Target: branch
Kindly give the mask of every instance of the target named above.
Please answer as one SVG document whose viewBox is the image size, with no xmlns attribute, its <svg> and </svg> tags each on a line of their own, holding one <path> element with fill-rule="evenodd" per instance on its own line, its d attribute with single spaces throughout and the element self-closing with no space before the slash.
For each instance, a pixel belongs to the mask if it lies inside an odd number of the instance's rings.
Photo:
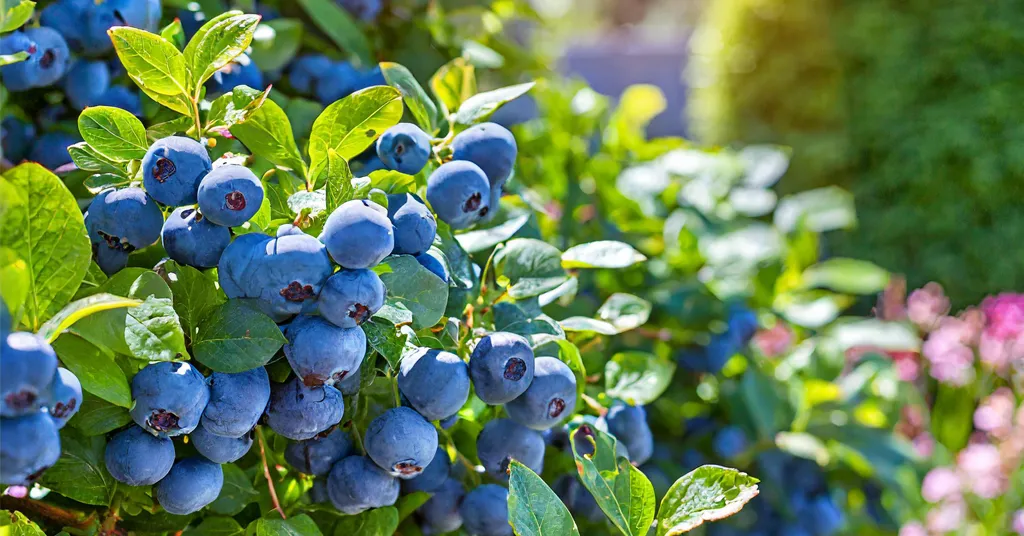
<svg viewBox="0 0 1024 536">
<path fill-rule="evenodd" d="M 65 509 L 57 506 L 26 498 L 19 498 L 3 494 L 0 498 L 0 506 L 4 509 L 30 512 L 54 522 L 62 526 L 69 526 L 79 528 L 84 528 L 92 524 L 95 519 L 95 513 L 87 514 L 78 511 Z"/>
<path fill-rule="evenodd" d="M 284 520 L 287 518 L 280 504 L 272 479 L 265 451 L 265 440 L 261 429 L 258 425 L 255 429 L 260 449 L 260 455 L 262 462 L 265 477 L 267 481 L 271 500 L 274 507 Z"/>
</svg>

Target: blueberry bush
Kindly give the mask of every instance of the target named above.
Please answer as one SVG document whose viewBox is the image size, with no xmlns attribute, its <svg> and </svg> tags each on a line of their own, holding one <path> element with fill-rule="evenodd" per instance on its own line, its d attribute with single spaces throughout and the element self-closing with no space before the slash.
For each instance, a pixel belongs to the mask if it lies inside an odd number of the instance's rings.
<svg viewBox="0 0 1024 536">
<path fill-rule="evenodd" d="M 487 46 L 443 31 L 447 24 L 433 20 L 433 37 L 460 55 L 424 77 L 396 62 L 369 62 L 371 45 L 352 17 L 381 17 L 376 2 L 299 2 L 328 37 L 351 56 L 351 62 L 315 56 L 275 57 L 285 45 L 260 43 L 261 15 L 230 11 L 160 25 L 157 2 L 52 2 L 35 18 L 33 1 L 3 7 L 4 96 L 24 113 L 41 111 L 38 94 L 62 80 L 66 102 L 85 104 L 72 130 L 56 130 L 61 142 L 27 143 L 39 121 L 4 124 L 5 168 L 0 183 L 0 287 L 2 299 L 0 465 L 4 530 L 24 534 L 467 534 L 471 535 L 680 534 L 736 514 L 759 493 L 759 479 L 725 465 L 701 464 L 688 470 L 651 464 L 680 428 L 651 426 L 648 408 L 686 408 L 691 391 L 671 391 L 676 356 L 665 355 L 673 340 L 659 334 L 672 328 L 645 274 L 676 281 L 663 260 L 584 222 L 577 228 L 550 226 L 550 192 L 531 167 L 563 149 L 561 133 L 513 132 L 490 120 L 500 107 L 535 90 L 535 81 L 477 91 L 477 67 Z M 103 70 L 90 63 L 112 51 L 123 76 L 141 92 L 138 108 L 95 98 Z M 253 69 L 261 53 L 277 58 L 286 88 L 322 99 L 323 103 L 282 96 Z M 609 171 L 644 145 L 629 111 L 616 117 L 621 124 Z M 726 347 L 737 352 L 757 329 L 757 315 L 735 303 Z M 715 442 L 738 465 L 746 454 L 744 430 Z M 772 389 L 749 372 L 741 382 L 734 367 L 731 381 L 754 396 Z M 586 206 L 574 181 L 568 223 Z M 720 386 L 709 376 L 697 391 L 705 399 Z M 41 158 L 7 151 L 18 146 L 39 148 Z M 586 164 L 583 153 L 572 147 L 570 165 Z M 585 180 L 583 166 L 569 180 Z M 611 293 L 598 308 L 592 298 Z"/>
</svg>

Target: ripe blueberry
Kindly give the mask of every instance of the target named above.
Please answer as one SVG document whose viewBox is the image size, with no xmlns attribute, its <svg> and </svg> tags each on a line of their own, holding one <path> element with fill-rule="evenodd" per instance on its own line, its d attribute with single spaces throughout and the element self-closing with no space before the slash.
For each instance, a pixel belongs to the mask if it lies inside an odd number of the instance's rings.
<svg viewBox="0 0 1024 536">
<path fill-rule="evenodd" d="M 240 226 L 249 220 L 259 209 L 264 197 L 263 185 L 248 167 L 228 164 L 215 168 L 201 180 L 198 189 L 198 202 L 201 212 L 214 223 L 227 227 Z"/>
<path fill-rule="evenodd" d="M 197 192 L 203 179 L 212 170 L 212 163 L 206 148 L 196 140 L 182 136 L 169 136 L 156 141 L 147 151 L 142 161 L 143 183 L 148 193 L 159 202 L 169 206 L 191 205 L 197 203 Z"/>
<path fill-rule="evenodd" d="M 568 366 L 558 359 L 551 357 L 539 357 L 535 359 L 533 381 L 524 393 L 505 405 L 510 418 L 523 425 L 538 430 L 544 430 L 552 427 L 573 413 L 576 402 L 576 380 Z"/>
<path fill-rule="evenodd" d="M 175 453 L 173 442 L 167 438 L 155 436 L 142 428 L 134 425 L 115 435 L 106 446 L 104 459 L 107 469 L 116 480 L 131 486 L 148 486 L 156 483 L 166 476 L 174 463 Z"/>
<path fill-rule="evenodd" d="M 398 407 L 386 411 L 373 420 L 368 427 L 365 434 L 364 445 L 368 456 L 380 467 L 395 477 L 406 479 L 419 475 L 432 460 L 437 448 L 437 433 L 433 426 L 414 410 L 404 407 Z"/>
<path fill-rule="evenodd" d="M 187 363 L 179 362 L 157 362 L 144 367 L 132 380 L 133 406 L 130 411 L 133 420 L 140 426 L 152 433 L 165 437 L 175 436 L 189 433 L 197 427 L 210 397 L 210 391 L 203 376 L 193 367 Z"/>
<path fill-rule="evenodd" d="M 470 379 L 467 366 L 457 355 L 440 350 L 428 348 L 419 348 L 405 356 L 401 360 L 397 383 L 400 390 L 415 410 L 428 420 L 440 420 L 456 413 L 467 401 L 470 388 Z"/>
<path fill-rule="evenodd" d="M 450 225 L 452 229 L 462 229 L 470 227 L 487 215 L 490 209 L 491 190 L 486 174 L 473 162 L 455 160 L 441 165 L 429 176 L 426 194 L 428 202 L 437 214 L 438 218 Z"/>
<path fill-rule="evenodd" d="M 469 363 L 469 372 L 477 394 L 485 403 L 493 405 L 508 403 L 525 392 L 534 379 L 534 353 L 528 341 L 522 336 L 506 332 L 493 332 L 481 338 L 471 355 Z"/>
</svg>

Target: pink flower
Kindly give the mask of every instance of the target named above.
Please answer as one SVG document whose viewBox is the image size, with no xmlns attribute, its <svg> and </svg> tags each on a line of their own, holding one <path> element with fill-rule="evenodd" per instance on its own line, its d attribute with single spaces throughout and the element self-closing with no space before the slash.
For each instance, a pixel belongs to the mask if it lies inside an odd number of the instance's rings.
<svg viewBox="0 0 1024 536">
<path fill-rule="evenodd" d="M 982 302 L 981 307 L 986 319 L 985 333 L 999 340 L 1015 339 L 1024 333 L 1024 294 L 1004 293 L 988 297 Z"/>
<path fill-rule="evenodd" d="M 974 443 L 969 445 L 957 455 L 957 464 L 962 480 L 973 493 L 981 498 L 992 499 L 999 496 L 1005 491 L 1007 483 L 1006 475 L 1001 462 L 999 450 L 996 446 L 988 443 Z"/>
<path fill-rule="evenodd" d="M 949 467 L 940 467 L 931 470 L 925 477 L 922 482 L 922 497 L 927 501 L 931 503 L 937 503 L 947 498 L 958 497 L 960 493 L 960 480 L 955 470 Z"/>
<path fill-rule="evenodd" d="M 1002 387 L 984 399 L 974 413 L 974 423 L 976 428 L 986 432 L 992 436 L 1001 439 L 1007 437 L 1013 425 L 1015 406 L 1015 398 L 1013 393 L 1008 387 Z"/>
<path fill-rule="evenodd" d="M 941 317 L 948 313 L 950 306 L 950 301 L 944 294 L 942 287 L 936 283 L 932 282 L 927 284 L 922 288 L 912 292 L 907 301 L 907 312 L 909 319 L 921 329 L 925 331 L 930 331 L 936 327 Z"/>
<path fill-rule="evenodd" d="M 794 338 L 792 330 L 782 321 L 776 321 L 775 325 L 771 329 L 760 330 L 756 333 L 753 339 L 754 346 L 765 356 L 771 358 L 778 357 L 791 347 Z"/>
<path fill-rule="evenodd" d="M 978 348 L 981 361 L 999 373 L 1005 374 L 1010 364 L 1016 361 L 1024 360 L 1024 334 L 1008 339 L 1000 339 L 986 331 L 981 337 Z"/>
<path fill-rule="evenodd" d="M 1024 509 L 1016 511 L 1012 516 L 1011 527 L 1014 532 L 1019 535 L 1024 535 Z"/>
<path fill-rule="evenodd" d="M 928 536 L 928 532 L 921 523 L 914 521 L 906 524 L 901 527 L 898 536 Z"/>
<path fill-rule="evenodd" d="M 965 345 L 963 341 L 965 323 L 947 316 L 936 331 L 932 332 L 922 347 L 922 354 L 930 363 L 929 374 L 941 382 L 962 387 L 974 379 L 973 369 L 974 353 L 972 349 Z"/>
<path fill-rule="evenodd" d="M 926 522 L 927 527 L 930 532 L 944 534 L 950 532 L 956 531 L 961 528 L 964 523 L 966 517 L 967 511 L 965 503 L 961 500 L 955 500 L 942 503 L 928 512 Z"/>
<path fill-rule="evenodd" d="M 929 433 L 922 433 L 914 438 L 912 442 L 913 447 L 919 456 L 923 458 L 930 458 L 934 452 L 935 444 L 934 438 Z"/>
</svg>

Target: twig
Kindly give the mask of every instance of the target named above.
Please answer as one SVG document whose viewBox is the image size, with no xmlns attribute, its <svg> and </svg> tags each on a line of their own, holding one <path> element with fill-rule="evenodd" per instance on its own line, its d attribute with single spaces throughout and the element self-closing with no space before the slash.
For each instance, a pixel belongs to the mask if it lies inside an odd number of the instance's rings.
<svg viewBox="0 0 1024 536">
<path fill-rule="evenodd" d="M 31 512 L 54 522 L 59 525 L 80 528 L 84 528 L 88 526 L 95 520 L 96 514 L 94 513 L 87 515 L 82 512 L 62 508 L 57 506 L 26 498 L 21 498 L 5 495 L 0 498 L 0 506 L 4 509 Z"/>
<path fill-rule="evenodd" d="M 276 509 L 283 519 L 287 519 L 278 499 L 275 488 L 273 484 L 265 450 L 265 440 L 261 429 L 258 425 L 255 430 L 259 442 L 260 452 L 265 477 L 268 483 L 269 491 L 273 506 Z"/>
<path fill-rule="evenodd" d="M 599 414 L 599 416 L 603 416 L 607 414 L 608 410 L 595 399 L 588 395 L 584 393 L 580 395 L 586 405 Z"/>
</svg>

